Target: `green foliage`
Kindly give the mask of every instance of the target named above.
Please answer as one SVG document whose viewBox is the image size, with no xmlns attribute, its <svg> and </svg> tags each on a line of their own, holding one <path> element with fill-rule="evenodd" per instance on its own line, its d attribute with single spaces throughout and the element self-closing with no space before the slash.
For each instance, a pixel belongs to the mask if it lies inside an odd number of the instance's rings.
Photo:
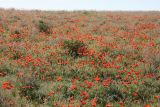
<svg viewBox="0 0 160 107">
<path fill-rule="evenodd" d="M 91 14 L 87 11 L 84 11 L 83 13 L 84 15 L 88 15 Z"/>
<path fill-rule="evenodd" d="M 20 31 L 18 30 L 16 30 L 12 33 L 16 34 L 20 34 Z"/>
<path fill-rule="evenodd" d="M 17 16 L 12 16 L 8 18 L 11 24 L 12 23 L 17 22 L 17 21 L 21 20 L 21 18 Z"/>
<path fill-rule="evenodd" d="M 18 51 L 14 52 L 14 53 L 12 57 L 13 60 L 17 60 L 21 57 L 22 53 Z"/>
<path fill-rule="evenodd" d="M 160 95 L 160 82 L 159 81 L 151 80 L 153 79 L 148 79 L 144 81 L 144 84 L 140 85 L 138 89 L 139 89 L 138 92 L 138 99 L 140 99 L 140 100 L 145 102 L 146 101 L 152 98 L 152 96 L 156 95 Z"/>
<path fill-rule="evenodd" d="M 11 31 L 12 37 L 12 41 L 17 42 L 23 41 L 22 40 L 23 38 L 20 32 L 21 31 L 17 29 L 15 30 L 12 32 Z M 13 37 L 13 35 L 14 35 L 14 36 Z"/>
<path fill-rule="evenodd" d="M 85 48 L 85 44 L 82 42 L 78 41 L 68 40 L 69 41 L 64 41 L 64 43 L 63 47 L 66 49 L 68 49 L 68 51 L 69 55 L 75 58 L 83 56 L 83 55 L 79 53 L 82 53 L 84 48 Z"/>
<path fill-rule="evenodd" d="M 41 93 L 38 92 L 38 91 L 40 87 L 40 86 L 37 80 L 33 78 L 28 78 L 21 81 L 22 84 L 19 90 L 20 92 L 19 93 L 21 97 L 25 97 L 28 99 L 26 100 L 34 101 L 39 103 L 43 103 L 44 101 L 45 95 Z"/>
<path fill-rule="evenodd" d="M 41 19 L 38 24 L 38 25 L 40 32 L 50 33 L 49 32 L 49 26 L 47 25 L 48 24 L 43 21 Z"/>
<path fill-rule="evenodd" d="M 157 57 L 153 57 L 152 62 L 153 63 L 147 64 L 146 65 L 144 69 L 145 70 L 145 74 L 150 73 L 158 73 L 156 74 L 160 73 L 160 70 L 158 69 L 160 66 L 160 57 L 155 58 Z"/>
<path fill-rule="evenodd" d="M 11 55 L 9 56 L 11 60 L 17 60 L 26 55 L 26 49 L 24 47 L 16 46 L 13 48 L 7 49 L 3 52 L 8 51 L 9 51 Z"/>
<path fill-rule="evenodd" d="M 120 101 L 124 99 L 124 95 L 121 91 L 119 87 L 120 86 L 118 86 L 114 84 L 113 84 L 109 86 L 106 91 L 106 95 L 109 99 L 111 101 Z"/>
<path fill-rule="evenodd" d="M 93 93 L 93 95 L 96 95 L 97 101 L 98 104 L 102 106 L 106 106 L 104 105 L 108 102 L 114 102 L 112 103 L 119 101 L 123 101 L 125 97 L 123 93 L 121 92 L 120 87 L 120 86 L 113 84 L 108 85 L 110 86 L 98 88 L 100 89 L 95 93 L 97 94 Z"/>
<path fill-rule="evenodd" d="M 4 74 L 5 75 L 14 73 L 13 72 L 13 71 L 11 67 L 7 64 L 1 64 L 0 67 L 0 73 Z"/>
<path fill-rule="evenodd" d="M 121 50 L 116 50 L 112 51 L 110 55 L 111 57 L 115 57 L 119 55 L 125 55 L 126 54 L 125 51 Z"/>
<path fill-rule="evenodd" d="M 68 98 L 73 96 L 75 97 L 80 94 L 79 93 L 77 90 L 67 90 L 63 95 L 64 98 Z"/>
</svg>

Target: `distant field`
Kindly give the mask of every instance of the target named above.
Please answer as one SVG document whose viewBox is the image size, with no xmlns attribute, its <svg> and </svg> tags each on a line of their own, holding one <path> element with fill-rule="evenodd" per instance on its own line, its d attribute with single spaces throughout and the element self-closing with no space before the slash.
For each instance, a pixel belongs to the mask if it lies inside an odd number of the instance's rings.
<svg viewBox="0 0 160 107">
<path fill-rule="evenodd" d="M 160 12 L 111 12 L 79 11 L 69 12 L 61 11 L 57 12 L 45 11 L 30 11 L 8 10 L 0 9 L 0 107 L 160 107 Z"/>
</svg>

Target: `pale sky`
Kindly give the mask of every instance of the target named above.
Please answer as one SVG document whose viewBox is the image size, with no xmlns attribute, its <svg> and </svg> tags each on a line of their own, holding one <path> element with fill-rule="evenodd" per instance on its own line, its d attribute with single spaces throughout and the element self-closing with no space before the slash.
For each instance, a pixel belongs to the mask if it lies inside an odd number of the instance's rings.
<svg viewBox="0 0 160 107">
<path fill-rule="evenodd" d="M 132 10 L 151 10 L 160 11 L 160 0 L 0 0 L 0 8 L 8 8 L 25 9 L 32 9 L 49 10 L 129 10 L 127 11 Z"/>
</svg>

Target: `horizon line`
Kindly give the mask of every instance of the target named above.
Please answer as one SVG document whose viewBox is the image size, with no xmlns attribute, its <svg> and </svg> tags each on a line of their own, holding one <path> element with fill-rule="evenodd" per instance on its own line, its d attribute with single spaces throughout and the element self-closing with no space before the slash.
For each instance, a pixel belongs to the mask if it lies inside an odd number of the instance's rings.
<svg viewBox="0 0 160 107">
<path fill-rule="evenodd" d="M 103 12 L 107 11 L 116 12 L 160 12 L 160 10 L 150 10 L 152 9 L 145 10 L 147 9 L 143 10 L 128 10 L 124 9 L 120 10 L 110 10 L 106 9 L 102 10 L 90 9 L 33 9 L 19 8 L 10 7 L 8 8 L 0 7 L 0 9 L 5 10 L 10 10 L 25 11 L 69 11 L 67 12 L 74 11 L 92 11 Z"/>
</svg>

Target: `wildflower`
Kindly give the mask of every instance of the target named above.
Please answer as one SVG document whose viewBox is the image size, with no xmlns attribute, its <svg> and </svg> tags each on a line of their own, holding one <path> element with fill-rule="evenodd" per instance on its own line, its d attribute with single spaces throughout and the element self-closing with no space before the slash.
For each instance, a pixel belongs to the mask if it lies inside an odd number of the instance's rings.
<svg viewBox="0 0 160 107">
<path fill-rule="evenodd" d="M 72 79 L 72 83 L 75 83 L 76 81 L 76 79 Z"/>
<path fill-rule="evenodd" d="M 91 100 L 91 104 L 92 106 L 96 106 L 96 99 L 95 98 Z"/>
<path fill-rule="evenodd" d="M 150 107 L 150 105 L 146 104 L 148 105 L 143 106 L 146 107 Z"/>
<path fill-rule="evenodd" d="M 132 95 L 136 97 L 137 95 L 138 97 L 138 94 L 134 92 Z"/>
<path fill-rule="evenodd" d="M 11 90 L 13 89 L 13 87 L 10 82 L 6 81 L 7 82 L 3 82 L 2 87 L 2 89 L 6 89 Z"/>
<path fill-rule="evenodd" d="M 88 82 L 87 80 L 86 84 L 87 86 L 85 87 L 89 88 L 92 88 L 93 85 L 92 82 Z"/>
<path fill-rule="evenodd" d="M 106 104 L 106 106 L 104 107 L 112 107 L 111 104 Z"/>
<path fill-rule="evenodd" d="M 116 75 L 116 78 L 119 79 L 120 77 L 120 75 Z"/>
<path fill-rule="evenodd" d="M 107 86 L 112 82 L 111 78 L 109 78 L 107 79 L 102 81 L 102 84 L 105 88 Z"/>
<path fill-rule="evenodd" d="M 73 101 L 74 97 L 72 95 L 69 99 L 70 102 Z"/>
<path fill-rule="evenodd" d="M 159 99 L 159 96 L 155 95 L 157 96 L 154 96 L 155 99 Z"/>
<path fill-rule="evenodd" d="M 81 104 L 84 105 L 86 104 L 86 102 L 82 100 L 80 100 Z"/>
<path fill-rule="evenodd" d="M 2 31 L 2 34 L 5 30 L 1 27 L 0 28 L 0 34 Z"/>
<path fill-rule="evenodd" d="M 100 78 L 98 76 L 93 79 L 98 82 L 99 80 L 100 82 Z"/>
<path fill-rule="evenodd" d="M 151 41 L 150 44 L 150 46 L 155 46 L 155 45 L 154 41 Z"/>
<path fill-rule="evenodd" d="M 72 85 L 70 88 L 70 90 L 74 90 L 78 87 L 76 85 Z"/>
<path fill-rule="evenodd" d="M 133 65 L 136 67 L 138 67 L 140 65 L 137 63 Z"/>
<path fill-rule="evenodd" d="M 80 96 L 83 96 L 83 99 L 86 100 L 87 100 L 89 96 L 87 92 L 85 91 L 81 93 Z"/>
<path fill-rule="evenodd" d="M 61 81 L 62 79 L 62 77 L 60 75 L 58 78 L 57 76 L 57 81 Z"/>
<path fill-rule="evenodd" d="M 52 91 L 48 93 L 48 96 L 51 96 L 56 92 Z"/>
<path fill-rule="evenodd" d="M 121 106 L 124 105 L 124 102 L 120 101 L 119 103 Z"/>
</svg>

